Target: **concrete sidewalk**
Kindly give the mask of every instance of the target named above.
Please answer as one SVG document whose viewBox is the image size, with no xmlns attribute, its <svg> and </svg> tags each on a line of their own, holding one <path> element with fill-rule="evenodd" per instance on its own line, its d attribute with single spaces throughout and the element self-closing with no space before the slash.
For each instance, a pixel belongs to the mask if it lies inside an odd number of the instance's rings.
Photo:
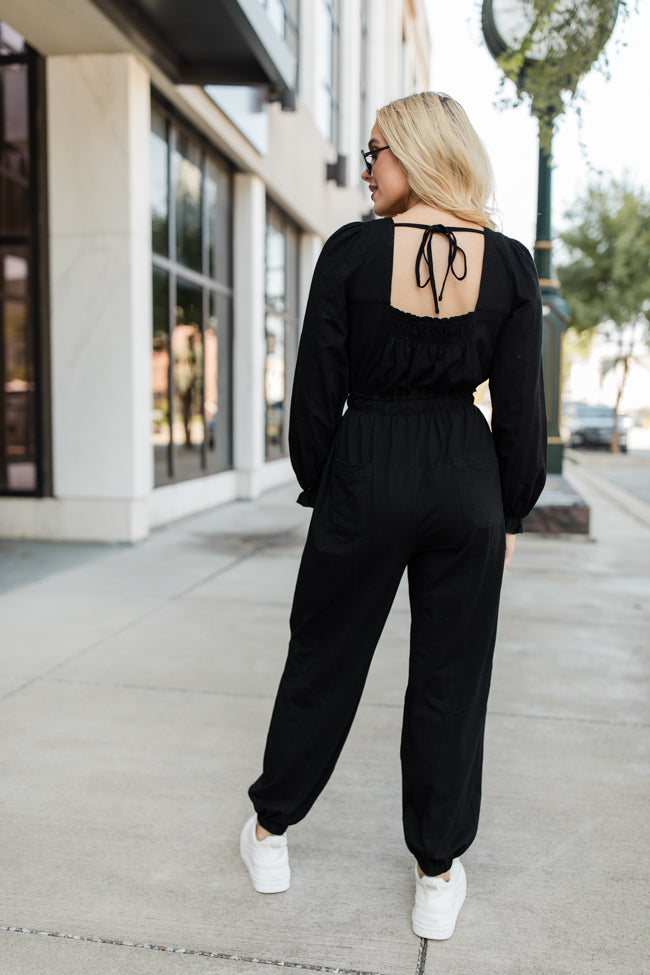
<svg viewBox="0 0 650 975">
<path fill-rule="evenodd" d="M 135 548 L 64 547 L 9 542 L 0 547 L 9 566 L 0 600 L 2 645 L 0 677 L 0 974 L 17 975 L 249 975 L 278 968 L 413 975 L 420 944 L 410 930 L 413 863 L 403 844 L 400 819 L 399 740 L 409 629 L 407 594 L 402 588 L 379 647 L 360 712 L 334 777 L 307 820 L 289 832 L 293 874 L 290 892 L 266 897 L 254 893 L 238 854 L 238 833 L 250 810 L 245 788 L 259 772 L 265 732 L 287 645 L 289 603 L 309 513 L 294 504 L 295 489 L 274 490 L 256 503 L 234 503 L 173 525 Z M 592 508 L 592 539 L 522 537 L 506 579 L 488 725 L 482 821 L 477 841 L 464 858 L 470 890 L 453 939 L 428 945 L 427 975 L 637 975 L 648 970 L 646 897 L 648 889 L 648 668 L 650 524 L 619 505 L 593 476 L 581 483 L 578 469 L 575 483 Z"/>
</svg>

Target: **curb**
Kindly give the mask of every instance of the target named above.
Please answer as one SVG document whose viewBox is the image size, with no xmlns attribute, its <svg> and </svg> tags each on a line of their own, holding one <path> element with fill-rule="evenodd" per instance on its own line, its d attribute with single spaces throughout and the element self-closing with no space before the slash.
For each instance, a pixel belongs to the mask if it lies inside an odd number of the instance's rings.
<svg viewBox="0 0 650 975">
<path fill-rule="evenodd" d="M 615 485 L 583 465 L 579 461 L 571 460 L 571 470 L 566 470 L 565 475 L 575 486 L 580 491 L 582 482 L 595 490 L 603 496 L 617 504 L 621 509 L 646 527 L 650 527 L 650 505 L 625 489 Z"/>
</svg>

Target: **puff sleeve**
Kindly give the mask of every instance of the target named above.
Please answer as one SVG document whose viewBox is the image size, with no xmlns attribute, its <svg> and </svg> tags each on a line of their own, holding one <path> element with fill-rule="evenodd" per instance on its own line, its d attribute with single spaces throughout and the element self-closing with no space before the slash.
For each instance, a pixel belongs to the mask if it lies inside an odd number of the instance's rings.
<svg viewBox="0 0 650 975">
<path fill-rule="evenodd" d="M 542 368 L 542 303 L 537 272 L 529 251 L 517 241 L 509 240 L 509 254 L 513 285 L 513 310 L 502 327 L 497 340 L 490 379 L 490 392 L 492 403 L 492 430 L 499 463 L 506 531 L 513 534 L 523 531 L 522 521 L 536 503 L 545 483 L 547 442 L 545 401 Z"/>
<path fill-rule="evenodd" d="M 289 430 L 290 459 L 302 491 L 297 501 L 306 506 L 313 506 L 326 462 L 349 390 L 347 282 L 363 259 L 362 223 L 358 222 L 343 226 L 327 240 L 319 257 L 313 276 L 301 334 L 291 400 Z"/>
</svg>

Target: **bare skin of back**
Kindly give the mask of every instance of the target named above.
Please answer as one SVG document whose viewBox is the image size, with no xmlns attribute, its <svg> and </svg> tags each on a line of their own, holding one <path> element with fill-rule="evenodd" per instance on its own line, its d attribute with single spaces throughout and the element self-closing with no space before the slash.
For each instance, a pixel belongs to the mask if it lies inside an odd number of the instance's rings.
<svg viewBox="0 0 650 975">
<path fill-rule="evenodd" d="M 394 252 L 391 289 L 391 303 L 394 307 L 418 316 L 437 317 L 452 317 L 469 313 L 475 309 L 478 299 L 481 281 L 484 245 L 483 234 L 456 232 L 457 245 L 465 252 L 467 263 L 467 275 L 461 282 L 450 272 L 447 278 L 438 316 L 436 316 L 432 291 L 430 285 L 423 288 L 417 286 L 414 270 L 418 252 L 422 239 L 422 230 L 408 227 L 400 229 L 396 227 L 394 238 Z M 465 227 L 478 230 L 482 229 L 479 225 L 462 220 L 452 214 L 421 204 L 393 217 L 393 223 L 418 223 L 428 226 L 439 224 L 453 228 Z M 431 242 L 436 286 L 439 295 L 447 271 L 449 256 L 449 241 L 443 235 L 433 235 Z M 453 266 L 456 273 L 462 275 L 464 268 L 463 256 L 458 254 Z M 426 266 L 422 261 L 421 268 L 422 281 L 426 280 L 428 273 Z"/>
</svg>

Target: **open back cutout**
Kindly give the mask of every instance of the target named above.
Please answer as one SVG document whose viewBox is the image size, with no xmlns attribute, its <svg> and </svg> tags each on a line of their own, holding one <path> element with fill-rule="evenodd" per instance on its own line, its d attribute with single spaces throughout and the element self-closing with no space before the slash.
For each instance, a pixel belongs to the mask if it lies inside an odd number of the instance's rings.
<svg viewBox="0 0 650 975">
<path fill-rule="evenodd" d="M 393 221 L 393 251 L 390 305 L 396 309 L 419 317 L 450 318 L 466 315 L 475 311 L 480 293 L 484 258 L 485 238 L 484 231 L 477 227 L 444 227 L 440 225 L 409 224 Z M 437 297 L 438 310 L 430 278 L 431 264 Z M 415 273 L 419 267 L 420 287 Z M 427 263 L 428 256 L 432 264 Z"/>
</svg>

